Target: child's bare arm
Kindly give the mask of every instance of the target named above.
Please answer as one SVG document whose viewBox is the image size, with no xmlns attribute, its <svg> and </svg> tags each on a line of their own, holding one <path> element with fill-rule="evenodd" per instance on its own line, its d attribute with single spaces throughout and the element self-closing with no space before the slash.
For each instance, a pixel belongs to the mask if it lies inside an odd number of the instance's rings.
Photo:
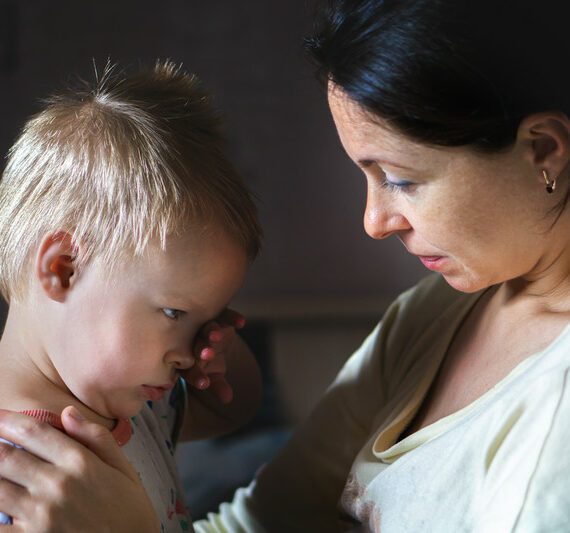
<svg viewBox="0 0 570 533">
<path fill-rule="evenodd" d="M 214 322 L 206 324 L 201 333 L 201 337 L 196 346 L 198 364 L 182 374 L 189 384 L 189 398 L 187 414 L 181 436 L 182 440 L 200 439 L 227 433 L 238 428 L 251 419 L 260 405 L 262 389 L 260 372 L 256 361 L 249 348 L 234 330 L 243 327 L 245 321 L 240 314 L 228 310 Z"/>
</svg>

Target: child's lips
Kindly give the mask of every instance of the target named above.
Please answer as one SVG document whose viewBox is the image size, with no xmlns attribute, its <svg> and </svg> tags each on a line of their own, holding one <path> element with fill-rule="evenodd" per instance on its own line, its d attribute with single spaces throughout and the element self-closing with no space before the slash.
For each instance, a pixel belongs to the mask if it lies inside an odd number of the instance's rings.
<svg viewBox="0 0 570 533">
<path fill-rule="evenodd" d="M 154 401 L 158 401 L 162 399 L 168 390 L 173 389 L 173 383 L 169 383 L 164 385 L 159 386 L 143 385 L 142 387 L 144 396 L 146 396 L 149 400 Z"/>
</svg>

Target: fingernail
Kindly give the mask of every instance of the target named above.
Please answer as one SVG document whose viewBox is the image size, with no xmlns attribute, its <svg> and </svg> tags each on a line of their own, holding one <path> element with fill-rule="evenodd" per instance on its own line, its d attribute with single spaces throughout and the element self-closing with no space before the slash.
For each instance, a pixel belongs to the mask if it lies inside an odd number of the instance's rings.
<svg viewBox="0 0 570 533">
<path fill-rule="evenodd" d="M 219 331 L 213 331 L 209 333 L 208 339 L 211 341 L 216 342 L 221 340 L 222 338 L 222 333 Z"/>
<path fill-rule="evenodd" d="M 78 421 L 84 421 L 85 417 L 74 407 L 72 409 L 68 410 L 67 414 L 72 418 Z"/>
<path fill-rule="evenodd" d="M 208 387 L 209 385 L 209 379 L 207 378 L 200 378 L 197 384 L 199 389 L 204 389 Z"/>
<path fill-rule="evenodd" d="M 205 359 L 206 360 L 212 358 L 215 354 L 215 353 L 212 348 L 208 347 L 206 347 L 201 351 L 200 356 L 201 359 Z"/>
</svg>

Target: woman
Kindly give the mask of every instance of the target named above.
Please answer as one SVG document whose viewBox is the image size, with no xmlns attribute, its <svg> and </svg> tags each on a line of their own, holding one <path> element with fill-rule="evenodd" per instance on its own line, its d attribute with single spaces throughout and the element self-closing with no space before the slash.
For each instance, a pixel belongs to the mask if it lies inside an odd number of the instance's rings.
<svg viewBox="0 0 570 533">
<path fill-rule="evenodd" d="M 196 523 L 197 531 L 329 532 L 338 530 L 391 531 L 566 531 L 570 529 L 570 500 L 566 488 L 570 465 L 566 444 L 570 437 L 570 402 L 566 384 L 569 365 L 570 269 L 569 211 L 570 135 L 570 82 L 566 26 L 570 9 L 566 2 L 422 0 L 333 0 L 320 11 L 315 37 L 308 44 L 326 83 L 331 110 L 344 149 L 365 174 L 368 191 L 364 225 L 369 235 L 379 239 L 394 235 L 430 269 L 439 272 L 398 298 L 360 349 L 353 355 L 306 423 L 301 426 L 283 452 L 209 522 Z M 0 416 L 0 436 L 9 427 Z M 79 501 L 68 494 L 68 506 Z"/>
</svg>

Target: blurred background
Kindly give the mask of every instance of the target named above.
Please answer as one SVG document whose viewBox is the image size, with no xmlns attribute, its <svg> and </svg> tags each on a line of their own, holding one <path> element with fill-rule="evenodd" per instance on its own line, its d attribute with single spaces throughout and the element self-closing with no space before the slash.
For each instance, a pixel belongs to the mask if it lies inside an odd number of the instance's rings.
<svg viewBox="0 0 570 533">
<path fill-rule="evenodd" d="M 249 318 L 244 335 L 258 356 L 265 380 L 265 404 L 254 421 L 236 435 L 211 441 L 181 445 L 178 455 L 192 516 L 200 516 L 231 495 L 235 487 L 247 483 L 257 468 L 283 444 L 292 428 L 307 414 L 346 359 L 381 316 L 391 299 L 426 273 L 395 239 L 376 243 L 365 235 L 361 222 L 365 200 L 365 180 L 341 150 L 327 107 L 324 89 L 316 82 L 310 65 L 303 54 L 303 37 L 311 31 L 311 0 L 166 0 L 162 2 L 143 0 L 80 2 L 76 0 L 0 0 L 0 152 L 5 155 L 27 117 L 40 109 L 41 99 L 78 75 L 92 81 L 95 63 L 101 70 L 108 59 L 123 66 L 153 63 L 158 58 L 169 58 L 198 74 L 225 116 L 232 158 L 257 198 L 265 236 L 265 247 L 233 305 Z"/>
</svg>

